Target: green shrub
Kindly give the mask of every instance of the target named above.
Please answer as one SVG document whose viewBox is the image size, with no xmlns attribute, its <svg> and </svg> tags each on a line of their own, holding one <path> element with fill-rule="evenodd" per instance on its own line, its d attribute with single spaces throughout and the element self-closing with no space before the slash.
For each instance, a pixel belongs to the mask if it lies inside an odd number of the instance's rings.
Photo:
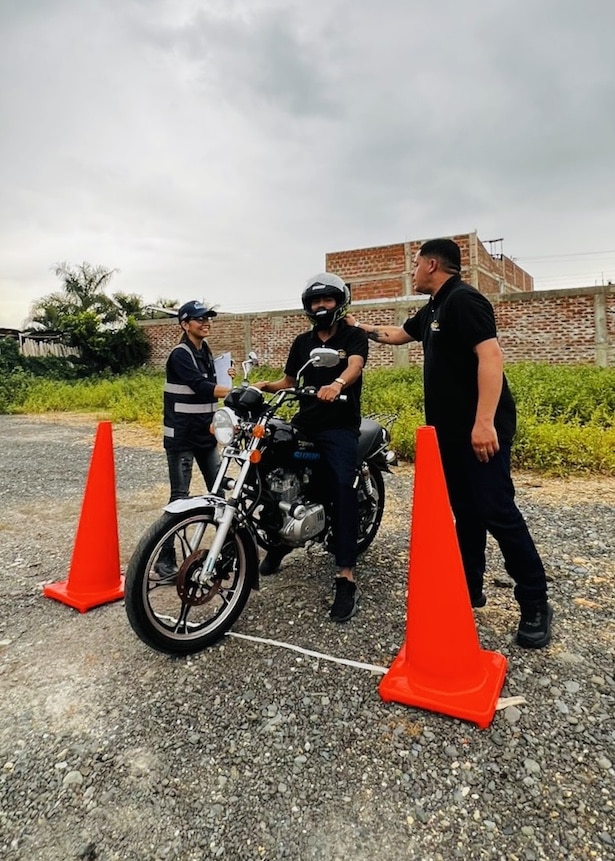
<svg viewBox="0 0 615 861">
<path fill-rule="evenodd" d="M 540 364 L 521 363 L 507 367 L 506 374 L 520 415 L 533 418 L 540 422 L 562 421 L 569 425 L 613 427 L 615 420 L 615 369 L 590 366 L 560 366 Z"/>
<path fill-rule="evenodd" d="M 26 395 L 29 379 L 24 370 L 23 358 L 20 353 L 18 342 L 10 338 L 0 338 L 0 413 L 6 413 L 19 409 Z"/>
<path fill-rule="evenodd" d="M 513 465 L 517 468 L 561 476 L 572 474 L 594 473 L 615 475 L 615 427 L 602 428 L 593 424 L 582 426 L 567 424 L 561 421 L 540 424 L 530 417 L 520 417 L 512 454 Z"/>
<path fill-rule="evenodd" d="M 103 413 L 112 421 L 137 422 L 149 427 L 160 426 L 162 413 L 162 393 L 165 375 L 160 372 L 148 372 L 144 371 L 113 378 L 99 378 L 91 377 L 86 380 L 72 381 L 63 381 L 43 379 L 32 379 L 20 410 L 26 413 L 55 412 L 72 412 Z"/>
<path fill-rule="evenodd" d="M 507 375 L 516 398 L 519 416 L 518 431 L 513 450 L 513 463 L 516 468 L 557 475 L 592 473 L 615 474 L 615 368 L 545 366 L 524 364 L 507 367 Z M 10 347 L 4 350 L 5 371 L 0 378 L 0 411 L 36 412 L 59 411 L 91 412 L 117 422 L 135 422 L 151 428 L 160 428 L 164 374 L 159 371 L 138 371 L 114 377 L 91 377 L 86 380 L 63 381 L 27 375 Z M 363 414 L 397 415 L 392 431 L 393 446 L 402 459 L 414 459 L 416 429 L 424 424 L 421 368 L 366 370 L 363 391 Z M 254 370 L 250 380 L 277 379 L 283 374 L 280 369 L 262 367 Z M 0 369 L 4 354 L 0 349 Z M 237 382 L 241 381 L 239 368 Z"/>
</svg>

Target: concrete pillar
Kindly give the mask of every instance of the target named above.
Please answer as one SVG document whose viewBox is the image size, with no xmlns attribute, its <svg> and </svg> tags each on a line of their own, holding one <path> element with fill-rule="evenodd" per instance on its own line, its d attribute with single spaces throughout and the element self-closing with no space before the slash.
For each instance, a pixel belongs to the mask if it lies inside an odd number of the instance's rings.
<svg viewBox="0 0 615 861">
<path fill-rule="evenodd" d="M 595 362 L 597 366 L 604 367 L 608 367 L 608 331 L 606 305 L 606 290 L 597 290 L 594 296 L 594 329 L 595 351 Z"/>
</svg>

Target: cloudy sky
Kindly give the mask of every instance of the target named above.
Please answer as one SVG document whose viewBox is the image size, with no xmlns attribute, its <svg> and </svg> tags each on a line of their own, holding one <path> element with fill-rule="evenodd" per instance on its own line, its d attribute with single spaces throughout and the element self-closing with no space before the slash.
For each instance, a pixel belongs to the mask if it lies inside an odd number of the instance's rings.
<svg viewBox="0 0 615 861">
<path fill-rule="evenodd" d="M 615 278 L 615 2 L 605 0 L 309 0 L 1 0 L 0 11 L 0 326 L 22 326 L 33 300 L 59 289 L 51 267 L 62 260 L 118 268 L 110 289 L 141 295 L 145 300 L 202 298 L 229 311 L 296 307 L 305 279 L 323 268 L 325 252 L 477 230 L 482 240 L 504 237 L 503 249 L 535 276 L 538 288 L 587 285 Z"/>
</svg>

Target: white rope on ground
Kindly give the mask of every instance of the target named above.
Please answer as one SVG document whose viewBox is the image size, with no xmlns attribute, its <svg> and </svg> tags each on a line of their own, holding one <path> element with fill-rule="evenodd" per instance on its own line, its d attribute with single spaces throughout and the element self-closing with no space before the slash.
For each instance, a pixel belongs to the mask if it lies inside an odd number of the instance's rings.
<svg viewBox="0 0 615 861">
<path fill-rule="evenodd" d="M 363 669 L 381 674 L 386 674 L 389 668 L 371 664 L 340 658 L 311 650 L 284 642 L 265 638 L 228 631 L 225 635 L 259 643 L 283 648 L 294 651 L 307 656 L 325 660 L 344 665 L 356 668 Z M 496 710 L 501 710 L 509 706 L 526 704 L 525 698 L 521 696 L 512 696 L 514 697 L 499 698 L 496 705 Z"/>
<path fill-rule="evenodd" d="M 388 668 L 347 659 L 339 658 L 333 656 L 307 649 L 284 642 L 231 632 L 226 632 L 226 636 L 230 636 L 264 644 L 285 648 L 305 655 L 361 669 L 365 669 L 382 674 L 388 673 Z"/>
</svg>

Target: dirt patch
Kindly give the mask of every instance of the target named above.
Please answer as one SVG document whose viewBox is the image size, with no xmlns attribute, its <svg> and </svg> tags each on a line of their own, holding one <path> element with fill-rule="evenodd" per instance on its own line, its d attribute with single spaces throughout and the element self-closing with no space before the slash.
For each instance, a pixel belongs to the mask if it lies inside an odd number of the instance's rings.
<svg viewBox="0 0 615 861">
<path fill-rule="evenodd" d="M 551 477 L 529 472 L 516 472 L 514 476 L 516 488 L 529 498 L 548 504 L 584 503 L 600 502 L 607 505 L 615 505 L 615 476 L 576 476 L 564 478 Z M 113 423 L 113 437 L 115 445 L 145 448 L 156 451 L 162 451 L 162 434 L 133 423 Z M 84 426 L 90 428 L 92 423 L 109 420 L 105 415 L 94 413 L 48 413 L 28 416 L 29 420 L 53 423 L 62 423 L 73 426 Z M 414 470 L 413 464 L 402 462 L 395 468 L 395 474 L 402 476 L 412 475 Z"/>
<path fill-rule="evenodd" d="M 135 423 L 121 422 L 113 422 L 113 437 L 115 445 L 139 447 L 162 452 L 162 432 L 151 430 Z M 28 420 L 56 424 L 64 424 L 74 427 L 84 426 L 90 433 L 92 425 L 104 421 L 110 421 L 109 417 L 102 413 L 52 412 L 54 413 L 28 414 Z"/>
</svg>

